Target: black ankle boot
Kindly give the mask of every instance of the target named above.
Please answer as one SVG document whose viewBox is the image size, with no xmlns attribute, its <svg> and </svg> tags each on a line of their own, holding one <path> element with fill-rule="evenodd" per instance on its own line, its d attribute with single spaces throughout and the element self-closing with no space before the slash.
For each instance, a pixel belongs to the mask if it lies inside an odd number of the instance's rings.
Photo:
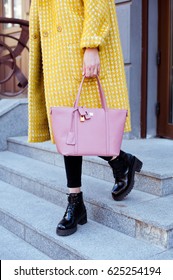
<svg viewBox="0 0 173 280">
<path fill-rule="evenodd" d="M 79 193 L 72 193 L 68 195 L 68 205 L 62 220 L 61 220 L 56 229 L 56 231 L 57 235 L 64 236 L 70 235 L 77 231 L 77 224 L 83 225 L 83 224 L 87 223 L 87 215 L 85 206 L 83 200 L 82 192 Z"/>
<path fill-rule="evenodd" d="M 135 171 L 140 172 L 141 169 L 143 164 L 139 159 L 134 156 L 130 154 L 128 154 L 122 151 L 120 151 L 120 155 L 116 158 L 113 160 L 108 162 L 111 167 L 112 167 L 115 180 L 115 182 L 114 186 L 112 190 L 112 195 L 113 199 L 119 201 L 121 200 L 129 194 L 132 189 L 134 185 L 134 181 Z"/>
</svg>

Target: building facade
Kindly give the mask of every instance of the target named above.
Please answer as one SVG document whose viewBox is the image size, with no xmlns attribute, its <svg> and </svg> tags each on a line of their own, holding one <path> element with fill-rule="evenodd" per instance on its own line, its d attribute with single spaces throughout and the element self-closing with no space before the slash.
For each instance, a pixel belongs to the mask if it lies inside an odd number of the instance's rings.
<svg viewBox="0 0 173 280">
<path fill-rule="evenodd" d="M 116 5 L 123 51 L 125 67 L 129 92 L 132 116 L 132 132 L 126 137 L 131 138 L 142 138 L 161 137 L 173 139 L 173 91 L 172 72 L 173 56 L 172 52 L 173 46 L 173 0 L 116 0 Z M 0 9 L 0 16 L 15 17 L 26 19 L 29 17 L 29 10 L 30 0 L 23 1 L 21 0 L 1 0 Z M 27 75 L 28 59 L 26 55 L 20 60 L 20 66 Z M 15 26 L 8 25 L 1 27 L 1 32 L 18 32 Z M 7 86 L 12 88 L 12 83 Z M 0 90 L 3 90 L 1 85 Z"/>
</svg>

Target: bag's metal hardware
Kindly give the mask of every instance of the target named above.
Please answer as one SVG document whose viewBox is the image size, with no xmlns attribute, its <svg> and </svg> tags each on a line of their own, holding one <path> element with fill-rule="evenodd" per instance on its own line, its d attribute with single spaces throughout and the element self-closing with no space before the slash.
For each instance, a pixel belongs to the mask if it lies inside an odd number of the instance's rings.
<svg viewBox="0 0 173 280">
<path fill-rule="evenodd" d="M 80 121 L 83 122 L 85 121 L 85 117 L 84 116 L 80 116 Z"/>
</svg>

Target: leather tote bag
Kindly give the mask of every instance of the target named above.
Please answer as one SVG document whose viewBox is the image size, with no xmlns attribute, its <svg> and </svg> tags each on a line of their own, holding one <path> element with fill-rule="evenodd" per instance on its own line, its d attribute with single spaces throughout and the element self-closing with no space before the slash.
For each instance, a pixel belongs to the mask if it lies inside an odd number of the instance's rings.
<svg viewBox="0 0 173 280">
<path fill-rule="evenodd" d="M 127 110 L 117 109 L 108 109 L 106 102 L 105 95 L 98 76 L 96 76 L 97 83 L 100 96 L 101 100 L 102 108 L 87 108 L 78 106 L 84 80 L 86 78 L 84 74 L 82 79 L 74 105 L 74 107 L 51 107 L 50 115 L 51 117 L 51 122 L 55 141 L 58 152 L 63 155 L 82 156 L 86 155 L 105 156 L 110 156 L 119 155 L 124 131 L 124 127 L 126 119 L 127 114 Z"/>
</svg>

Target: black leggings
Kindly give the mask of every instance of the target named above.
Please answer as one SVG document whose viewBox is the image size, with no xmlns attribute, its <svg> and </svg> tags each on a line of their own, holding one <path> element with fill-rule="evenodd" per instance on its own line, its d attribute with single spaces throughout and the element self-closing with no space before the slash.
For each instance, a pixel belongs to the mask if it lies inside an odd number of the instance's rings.
<svg viewBox="0 0 173 280">
<path fill-rule="evenodd" d="M 72 188 L 81 187 L 82 163 L 82 156 L 64 156 L 64 160 L 66 173 L 67 179 L 67 186 L 68 188 Z M 103 157 L 101 156 L 99 157 L 107 161 L 111 160 L 112 157 Z"/>
</svg>

